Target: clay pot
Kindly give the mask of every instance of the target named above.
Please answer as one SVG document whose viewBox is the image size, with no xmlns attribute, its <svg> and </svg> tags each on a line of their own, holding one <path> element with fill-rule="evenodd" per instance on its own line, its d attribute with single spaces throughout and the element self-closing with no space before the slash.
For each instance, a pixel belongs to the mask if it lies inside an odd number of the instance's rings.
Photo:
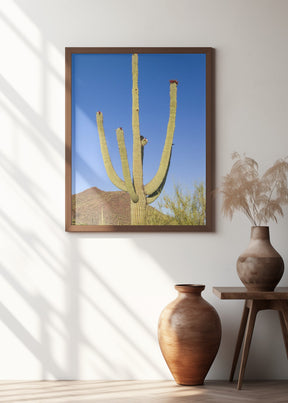
<svg viewBox="0 0 288 403">
<path fill-rule="evenodd" d="M 159 321 L 158 332 L 158 338 L 161 350 L 165 360 L 176 382 L 182 385 L 202 385 L 206 376 L 211 366 L 219 348 L 221 336 L 221 325 L 219 317 L 215 309 L 206 301 L 202 298 L 201 293 L 205 287 L 204 285 L 180 284 L 175 286 L 179 296 L 162 311 Z"/>
<path fill-rule="evenodd" d="M 247 289 L 251 291 L 273 291 L 276 286 L 282 277 L 284 270 L 284 263 L 282 258 L 276 250 L 272 246 L 270 242 L 269 227 L 265 226 L 255 226 L 251 228 L 251 238 L 248 247 L 245 252 L 240 255 L 237 261 L 237 271 L 240 279 Z"/>
</svg>

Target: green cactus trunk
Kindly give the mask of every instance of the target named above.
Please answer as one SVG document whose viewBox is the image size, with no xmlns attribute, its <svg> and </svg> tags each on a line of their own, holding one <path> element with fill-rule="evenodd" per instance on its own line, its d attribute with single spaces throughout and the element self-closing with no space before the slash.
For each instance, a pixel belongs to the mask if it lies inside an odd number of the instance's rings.
<svg viewBox="0 0 288 403">
<path fill-rule="evenodd" d="M 131 204 L 131 225 L 145 225 L 146 223 L 146 213 L 147 205 L 146 198 L 144 197 L 140 197 L 138 202 L 136 203 L 135 203 L 131 201 L 130 206 Z"/>
<path fill-rule="evenodd" d="M 120 189 L 128 192 L 131 200 L 131 225 L 146 225 L 146 218 L 147 206 L 158 198 L 164 186 L 168 172 L 172 153 L 172 146 L 175 127 L 177 99 L 177 86 L 178 82 L 175 80 L 170 80 L 170 112 L 166 138 L 158 170 L 153 179 L 146 185 L 143 184 L 143 165 L 144 147 L 149 140 L 140 135 L 139 112 L 138 66 L 138 55 L 133 53 L 132 58 L 132 119 L 133 141 L 133 159 L 132 178 L 130 171 L 124 137 L 124 133 L 122 128 L 118 128 L 116 132 L 124 180 L 119 177 L 113 167 L 108 151 L 103 124 L 103 116 L 101 112 L 97 112 L 96 117 L 102 155 L 106 171 L 112 183 Z"/>
</svg>

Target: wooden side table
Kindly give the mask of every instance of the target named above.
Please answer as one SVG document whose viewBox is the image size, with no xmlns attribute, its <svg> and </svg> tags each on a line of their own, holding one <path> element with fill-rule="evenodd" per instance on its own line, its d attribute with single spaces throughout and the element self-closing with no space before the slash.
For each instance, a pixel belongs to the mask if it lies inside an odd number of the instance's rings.
<svg viewBox="0 0 288 403">
<path fill-rule="evenodd" d="M 235 370 L 238 360 L 242 344 L 244 337 L 244 342 L 241 360 L 238 382 L 237 389 L 241 390 L 246 365 L 256 318 L 258 311 L 268 309 L 277 310 L 279 314 L 282 331 L 285 345 L 287 358 L 288 358 L 288 287 L 279 287 L 270 292 L 266 292 L 249 291 L 244 287 L 213 287 L 214 294 L 221 299 L 234 299 L 245 300 L 244 307 L 237 340 L 229 380 L 231 383 L 233 380 Z"/>
</svg>

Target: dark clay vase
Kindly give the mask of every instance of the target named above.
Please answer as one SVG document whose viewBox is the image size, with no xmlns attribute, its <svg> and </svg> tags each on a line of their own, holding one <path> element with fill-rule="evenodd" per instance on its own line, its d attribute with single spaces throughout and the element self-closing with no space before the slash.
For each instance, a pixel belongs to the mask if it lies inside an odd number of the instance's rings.
<svg viewBox="0 0 288 403">
<path fill-rule="evenodd" d="M 158 338 L 161 350 L 165 360 L 176 382 L 182 385 L 199 385 L 203 384 L 205 378 L 213 362 L 219 348 L 221 337 L 221 325 L 219 317 L 215 309 L 206 301 L 202 298 L 201 293 L 205 289 L 205 285 L 182 284 L 174 286 L 178 293 L 178 297 L 165 308 L 162 312 L 159 320 L 158 331 Z"/>
<path fill-rule="evenodd" d="M 282 277 L 284 269 L 284 263 L 282 258 L 276 250 L 272 246 L 270 242 L 269 227 L 265 226 L 256 226 L 251 228 L 251 237 L 249 245 L 245 252 L 240 255 L 237 261 L 237 271 L 240 279 L 245 286 L 250 291 L 273 291 Z"/>
</svg>

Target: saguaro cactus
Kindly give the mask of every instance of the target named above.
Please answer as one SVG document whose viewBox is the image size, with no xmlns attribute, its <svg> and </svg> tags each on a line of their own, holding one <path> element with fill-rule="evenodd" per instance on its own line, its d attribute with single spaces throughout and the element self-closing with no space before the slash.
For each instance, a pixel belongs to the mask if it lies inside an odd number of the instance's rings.
<svg viewBox="0 0 288 403">
<path fill-rule="evenodd" d="M 138 65 L 138 54 L 132 54 L 132 119 L 133 141 L 133 157 L 132 178 L 130 171 L 124 137 L 124 133 L 122 128 L 118 128 L 116 132 L 124 180 L 119 177 L 112 164 L 109 154 L 103 124 L 103 115 L 100 111 L 96 113 L 96 118 L 102 155 L 106 171 L 112 183 L 121 190 L 129 192 L 131 202 L 131 225 L 145 225 L 146 221 L 146 217 L 147 205 L 155 201 L 160 194 L 164 186 L 169 168 L 172 150 L 172 146 L 175 127 L 177 99 L 177 87 L 178 83 L 175 79 L 170 81 L 170 112 L 166 137 L 158 170 L 153 179 L 145 185 L 143 183 L 143 167 L 144 147 L 149 141 L 140 134 L 139 115 Z"/>
</svg>

